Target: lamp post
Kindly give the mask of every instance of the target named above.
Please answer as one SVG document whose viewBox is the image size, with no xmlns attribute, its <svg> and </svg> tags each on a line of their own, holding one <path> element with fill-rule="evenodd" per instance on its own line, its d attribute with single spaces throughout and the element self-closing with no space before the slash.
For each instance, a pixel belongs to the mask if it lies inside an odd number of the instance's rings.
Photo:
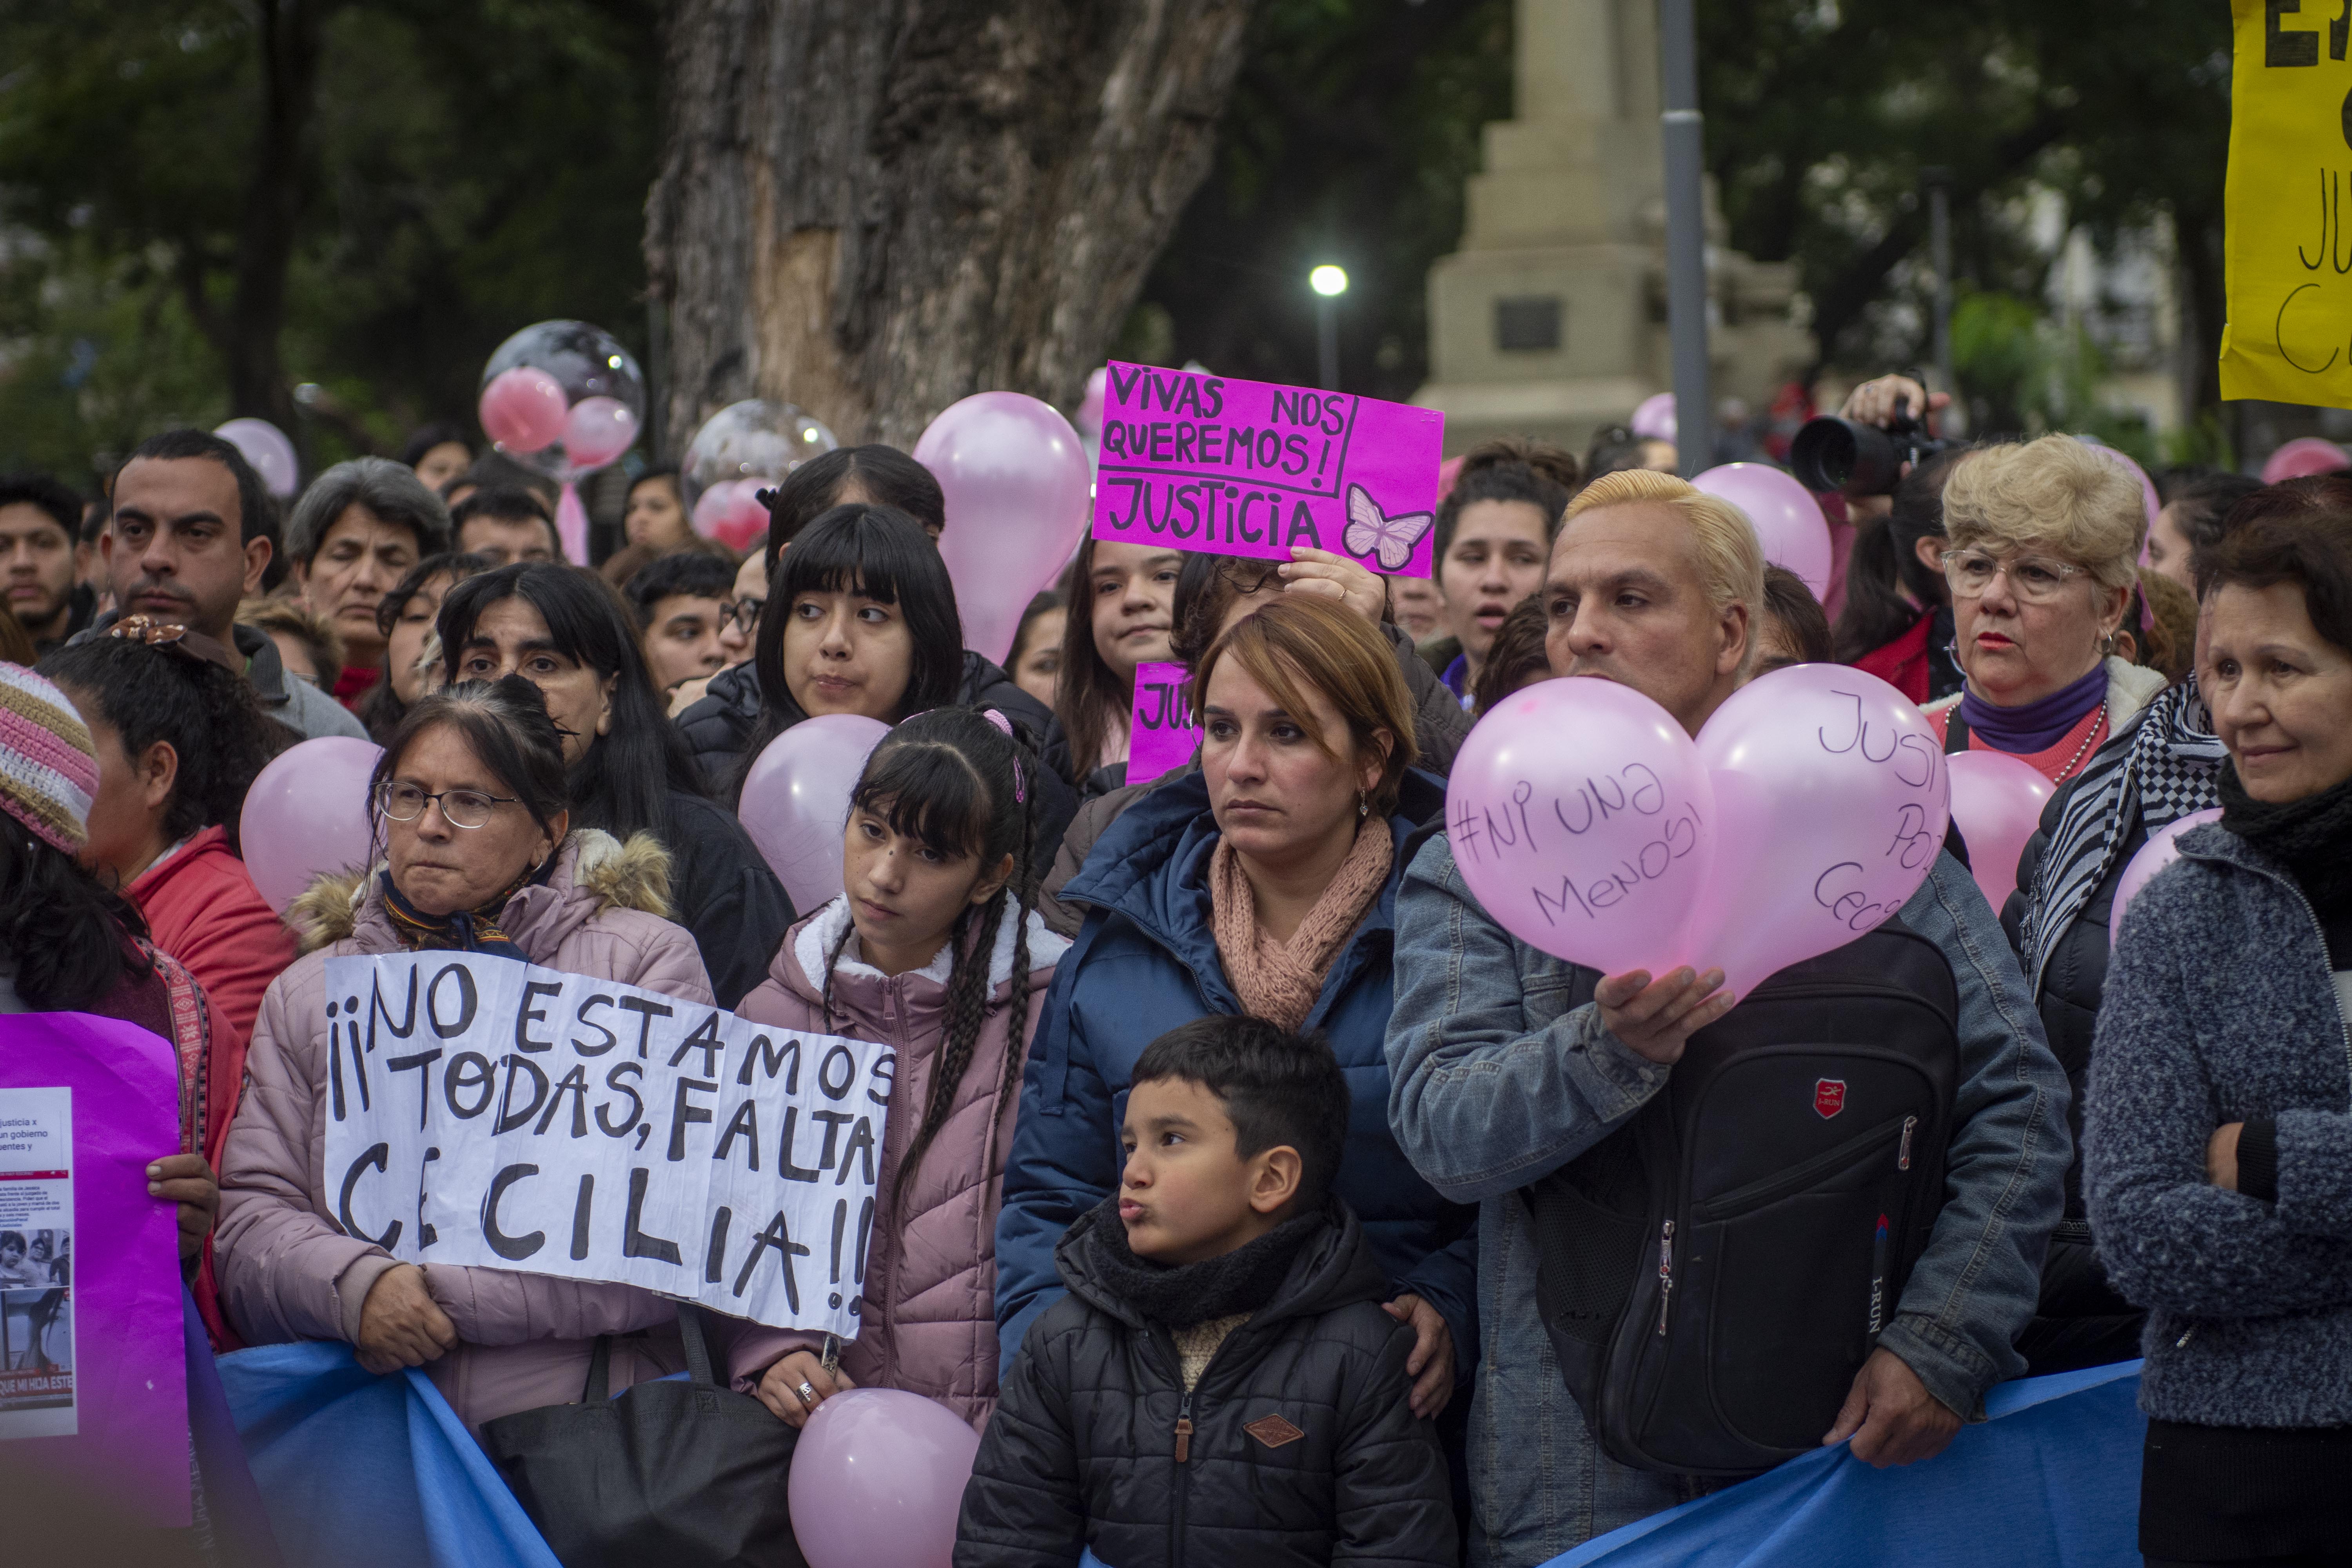
<svg viewBox="0 0 2352 1568">
<path fill-rule="evenodd" d="M 1693 0 L 1660 0 L 1659 20 L 1662 79 L 1662 128 L 1667 205 L 1667 281 L 1670 344 L 1680 468 L 1687 478 L 1712 465 L 1714 422 L 1710 392 L 1703 197 L 1703 122 L 1698 100 Z"/>
<path fill-rule="evenodd" d="M 1316 266 L 1307 276 L 1310 288 L 1317 293 L 1320 384 L 1325 390 L 1338 390 L 1339 378 L 1339 352 L 1336 314 L 1339 298 L 1349 289 L 1348 275 L 1341 267 L 1328 263 Z"/>
</svg>

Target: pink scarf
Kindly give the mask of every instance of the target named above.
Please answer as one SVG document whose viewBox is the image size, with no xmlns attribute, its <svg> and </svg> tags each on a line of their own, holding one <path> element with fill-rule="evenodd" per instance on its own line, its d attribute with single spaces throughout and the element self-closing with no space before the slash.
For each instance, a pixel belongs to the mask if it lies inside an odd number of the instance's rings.
<svg viewBox="0 0 2352 1568">
<path fill-rule="evenodd" d="M 1214 939 L 1227 977 L 1248 1014 L 1295 1030 L 1304 1023 L 1319 995 L 1329 968 L 1384 887 L 1394 855 L 1391 831 L 1385 820 L 1375 816 L 1360 823 L 1352 848 L 1322 894 L 1287 942 L 1276 941 L 1258 923 L 1254 893 L 1229 840 L 1221 840 L 1208 868 Z"/>
</svg>

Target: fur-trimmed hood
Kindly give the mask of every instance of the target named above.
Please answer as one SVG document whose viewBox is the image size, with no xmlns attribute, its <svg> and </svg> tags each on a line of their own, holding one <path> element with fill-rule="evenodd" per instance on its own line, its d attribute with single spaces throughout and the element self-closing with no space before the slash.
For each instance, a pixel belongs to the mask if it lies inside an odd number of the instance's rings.
<svg viewBox="0 0 2352 1568">
<path fill-rule="evenodd" d="M 671 918 L 669 854 L 656 837 L 640 831 L 623 843 L 603 830 L 584 828 L 569 833 L 558 853 L 556 868 L 545 883 L 525 888 L 509 900 L 499 923 L 524 951 L 539 961 L 585 921 L 613 908 L 637 910 L 664 919 Z M 379 874 L 385 867 L 381 860 L 363 872 L 347 870 L 320 877 L 290 906 L 287 916 L 305 954 L 343 941 L 358 940 L 363 951 L 389 951 L 397 944 L 383 908 Z"/>
</svg>

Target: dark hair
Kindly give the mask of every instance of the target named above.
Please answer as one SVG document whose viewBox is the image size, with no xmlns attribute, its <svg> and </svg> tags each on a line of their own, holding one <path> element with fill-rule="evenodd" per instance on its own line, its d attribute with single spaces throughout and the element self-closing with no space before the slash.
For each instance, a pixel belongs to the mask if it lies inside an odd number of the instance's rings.
<svg viewBox="0 0 2352 1568">
<path fill-rule="evenodd" d="M 1612 425 L 1597 430 L 1589 446 L 1584 468 L 1585 482 L 1589 483 L 1609 473 L 1632 469 L 1644 466 L 1642 459 L 1643 448 L 1654 440 L 1673 447 L 1662 437 L 1639 435 L 1624 425 Z"/>
<path fill-rule="evenodd" d="M 2339 648 L 2352 652 L 2352 473 L 2339 472 L 2279 482 L 2245 500 L 2231 513 L 2223 538 L 2210 550 L 2196 554 L 2198 598 L 2203 603 L 2222 586 L 2237 585 L 2257 590 L 2289 582 L 2302 589 L 2308 615 L 2318 635 Z"/>
<path fill-rule="evenodd" d="M 38 658 L 37 647 L 29 632 L 4 602 L 0 602 L 0 661 L 29 667 Z"/>
<path fill-rule="evenodd" d="M 465 524 L 477 516 L 504 521 L 539 521 L 546 530 L 551 548 L 559 560 L 563 554 L 562 540 L 549 507 L 535 492 L 509 485 L 484 485 L 449 510 L 451 524 L 450 536 L 453 543 L 461 539 Z"/>
<path fill-rule="evenodd" d="M 1047 588 L 1035 595 L 1024 610 L 1016 628 L 1015 635 L 1008 653 L 1008 665 L 1016 667 L 1027 650 L 1030 629 L 1045 614 L 1065 608 L 1067 602 L 1063 593 L 1055 588 Z"/>
<path fill-rule="evenodd" d="M 1090 535 L 1084 540 L 1062 577 L 1057 599 L 1071 610 L 1065 624 L 1055 711 L 1066 737 L 1074 764 L 1083 774 L 1098 765 L 1107 740 L 1132 713 L 1132 682 L 1122 680 L 1103 658 L 1094 637 L 1092 577 L 1097 541 Z M 1034 602 L 1022 625 L 1040 611 Z M 1194 557 L 1188 555 L 1181 559 L 1187 565 Z"/>
<path fill-rule="evenodd" d="M 1480 718 L 1522 685 L 1530 673 L 1549 674 L 1546 638 L 1549 628 L 1548 609 L 1541 593 L 1531 594 L 1515 605 L 1498 627 L 1485 663 L 1471 685 L 1475 713 Z"/>
<path fill-rule="evenodd" d="M 0 1249 L 5 1249 L 13 1243 L 18 1251 L 29 1253 L 30 1244 L 25 1233 L 14 1230 L 0 1231 Z"/>
<path fill-rule="evenodd" d="M 136 906 L 80 866 L 74 858 L 29 832 L 12 816 L 0 813 L 0 950 L 13 968 L 16 989 L 27 1005 L 37 1011 L 88 1011 L 127 982 L 143 981 L 153 967 L 131 939 L 146 936 L 147 927 Z"/>
<path fill-rule="evenodd" d="M 1769 564 L 1766 565 L 1764 614 L 1785 629 L 1801 663 L 1832 663 L 1832 644 L 1827 616 L 1803 578 L 1785 567 Z"/>
<path fill-rule="evenodd" d="M 972 709 L 950 707 L 922 712 L 894 728 L 871 752 L 850 798 L 850 807 L 884 819 L 893 833 L 918 839 L 937 855 L 974 857 L 982 870 L 1012 858 L 1007 894 L 962 910 L 948 937 L 952 957 L 946 990 L 944 1034 L 919 1126 L 898 1169 L 898 1193 L 950 1116 L 984 1025 L 991 994 L 990 971 L 1009 901 L 1016 925 L 1013 939 L 1007 1058 L 994 1100 L 998 1118 L 1019 1090 L 1029 1005 L 1028 921 L 1039 891 L 1034 862 L 1043 765 L 1035 751 Z M 831 1029 L 830 1000 L 834 972 L 855 925 L 846 919 L 827 959 L 821 994 L 825 1029 Z"/>
<path fill-rule="evenodd" d="M 667 481 L 682 503 L 684 496 L 684 488 L 679 468 L 675 464 L 662 464 L 647 468 L 629 480 L 627 494 L 633 494 L 635 489 L 646 483 L 657 480 Z"/>
<path fill-rule="evenodd" d="M 2126 614 L 2124 626 L 2134 633 L 2139 664 L 2158 670 L 2170 682 L 2178 682 L 2188 673 L 2193 662 L 2198 606 L 2195 595 L 2174 579 L 2145 566 L 2138 570 L 2137 603 Z"/>
<path fill-rule="evenodd" d="M 0 478 L 0 507 L 28 503 L 48 515 L 64 531 L 69 543 L 79 541 L 83 515 L 83 503 L 79 494 L 46 473 L 26 472 Z"/>
<path fill-rule="evenodd" d="M 425 731 L 443 724 L 453 729 L 507 793 L 520 800 L 542 831 L 555 837 L 551 818 L 571 807 L 561 737 L 537 686 L 518 674 L 493 680 L 461 680 L 419 699 L 386 742 L 369 783 L 369 801 L 395 773 L 407 748 Z M 371 809 L 372 859 L 382 857 L 383 824 Z"/>
<path fill-rule="evenodd" d="M 175 842 L 214 824 L 225 827 L 230 850 L 241 854 L 239 818 L 246 795 L 263 767 L 302 737 L 264 712 L 251 683 L 221 665 L 173 647 L 154 647 L 128 638 L 96 636 L 55 650 L 40 664 L 40 673 L 68 691 L 77 707 L 89 708 L 118 733 L 123 753 L 134 759 L 159 742 L 170 745 L 177 757 L 176 779 L 162 821 L 164 834 Z"/>
<path fill-rule="evenodd" d="M 458 424 L 447 421 L 436 421 L 418 426 L 409 434 L 402 447 L 399 461 L 413 470 L 432 450 L 443 445 L 457 444 L 466 450 L 469 464 L 477 453 L 477 447 L 468 432 Z"/>
<path fill-rule="evenodd" d="M 2198 555 L 2219 543 L 2226 532 L 2229 517 L 2239 503 L 2263 488 L 2261 479 L 2237 473 L 2221 473 L 2199 477 L 2181 485 L 2167 503 L 2171 509 L 2174 527 L 2189 547 L 2192 564 Z"/>
<path fill-rule="evenodd" d="M 1585 480 L 1574 457 L 1559 447 L 1517 437 L 1503 437 L 1482 444 L 1465 456 L 1451 489 L 1439 504 L 1435 521 L 1434 559 L 1441 563 L 1448 552 L 1463 509 L 1478 501 L 1521 501 L 1535 506 L 1542 517 L 1547 543 L 1557 534 L 1566 505 Z"/>
<path fill-rule="evenodd" d="M 1344 1154 L 1351 1102 L 1345 1077 L 1322 1033 L 1296 1034 L 1265 1019 L 1240 1016 L 1214 1016 L 1192 1020 L 1160 1036 L 1147 1047 L 1129 1073 L 1130 1086 L 1175 1079 L 1199 1084 L 1219 1099 L 1235 1129 L 1235 1154 L 1244 1161 L 1274 1147 L 1287 1145 L 1298 1151 L 1302 1165 L 1301 1189 L 1290 1210 L 1294 1215 L 1319 1207 L 1330 1190 Z"/>
<path fill-rule="evenodd" d="M 107 530 L 112 516 L 111 500 L 101 492 L 89 503 L 78 527 L 78 536 L 80 542 L 93 545 Z"/>
<path fill-rule="evenodd" d="M 129 463 L 142 459 L 170 460 L 205 458 L 224 464 L 236 481 L 239 499 L 240 543 L 248 543 L 257 537 L 268 537 L 273 545 L 273 555 L 281 554 L 278 508 L 262 479 L 237 447 L 221 437 L 195 428 L 180 428 L 155 435 L 142 442 L 115 471 L 115 481 Z M 110 498 L 116 491 L 115 482 L 105 487 Z"/>
<path fill-rule="evenodd" d="M 422 558 L 379 603 L 375 616 L 379 633 L 388 640 L 404 608 L 435 577 L 446 574 L 452 577 L 452 585 L 492 568 L 492 563 L 477 553 L 446 552 Z M 354 712 L 379 743 L 395 731 L 408 708 L 394 689 L 388 649 L 383 677 L 370 687 Z"/>
<path fill-rule="evenodd" d="M 663 598 L 680 595 L 726 600 L 731 594 L 738 569 L 731 562 L 700 551 L 680 550 L 659 555 L 633 575 L 622 591 L 635 611 L 639 631 L 650 630 L 657 605 Z"/>
<path fill-rule="evenodd" d="M 761 719 L 729 785 L 730 801 L 740 795 L 742 776 L 771 740 L 807 716 L 791 694 L 782 662 L 783 641 L 793 601 L 803 593 L 854 593 L 901 610 L 911 641 L 909 681 L 898 706 L 901 715 L 948 705 L 958 698 L 963 669 L 963 636 L 952 585 L 938 550 L 913 518 L 888 506 L 860 502 L 834 507 L 808 523 L 783 555 L 780 575 L 772 575 L 769 595 L 758 624 L 753 663 L 762 698 Z"/>
<path fill-rule="evenodd" d="M 793 468 L 772 491 L 764 492 L 772 520 L 765 549 L 769 574 L 773 578 L 779 553 L 821 515 L 835 506 L 842 491 L 854 481 L 870 503 L 902 512 L 933 534 L 945 529 L 945 495 L 929 469 L 902 451 L 884 445 L 873 444 L 833 449 Z"/>
<path fill-rule="evenodd" d="M 1270 583 L 1278 589 L 1282 583 L 1277 561 L 1188 552 L 1181 567 L 1172 604 L 1171 647 L 1174 660 L 1195 669 L 1219 636 L 1223 617 L 1235 599 L 1263 591 Z"/>
<path fill-rule="evenodd" d="M 1831 639 L 1837 661 L 1851 663 L 1903 636 L 1928 611 L 1945 603 L 1949 595 L 1944 579 L 1917 558 L 1917 541 L 1946 534 L 1941 497 L 1953 468 L 1973 447 L 1953 447 L 1923 459 L 1896 485 L 1887 517 L 1868 523 L 1857 530 L 1845 578 L 1845 597 Z"/>
<path fill-rule="evenodd" d="M 646 668 L 632 618 L 616 592 L 593 573 L 555 563 L 515 563 L 475 575 L 453 586 L 443 601 L 436 626 L 444 644 L 444 671 L 456 681 L 461 657 L 484 612 L 509 596 L 528 602 L 546 623 L 554 651 L 613 680 L 611 729 L 594 739 L 571 772 L 568 794 L 581 826 L 601 828 L 622 839 L 646 829 L 670 842 L 668 795 L 671 792 L 701 795 L 701 784 L 684 736 L 672 722 Z"/>
</svg>

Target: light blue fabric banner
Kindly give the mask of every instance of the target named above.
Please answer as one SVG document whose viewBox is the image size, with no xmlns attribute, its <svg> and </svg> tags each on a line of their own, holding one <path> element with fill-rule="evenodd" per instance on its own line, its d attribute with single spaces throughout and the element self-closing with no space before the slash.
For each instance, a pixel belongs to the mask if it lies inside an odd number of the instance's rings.
<svg viewBox="0 0 2352 1568">
<path fill-rule="evenodd" d="M 416 1371 L 380 1378 L 360 1367 L 344 1343 L 307 1342 L 252 1348 L 217 1358 L 221 1383 L 288 1568 L 561 1568 L 483 1452 L 426 1376 Z"/>
</svg>

